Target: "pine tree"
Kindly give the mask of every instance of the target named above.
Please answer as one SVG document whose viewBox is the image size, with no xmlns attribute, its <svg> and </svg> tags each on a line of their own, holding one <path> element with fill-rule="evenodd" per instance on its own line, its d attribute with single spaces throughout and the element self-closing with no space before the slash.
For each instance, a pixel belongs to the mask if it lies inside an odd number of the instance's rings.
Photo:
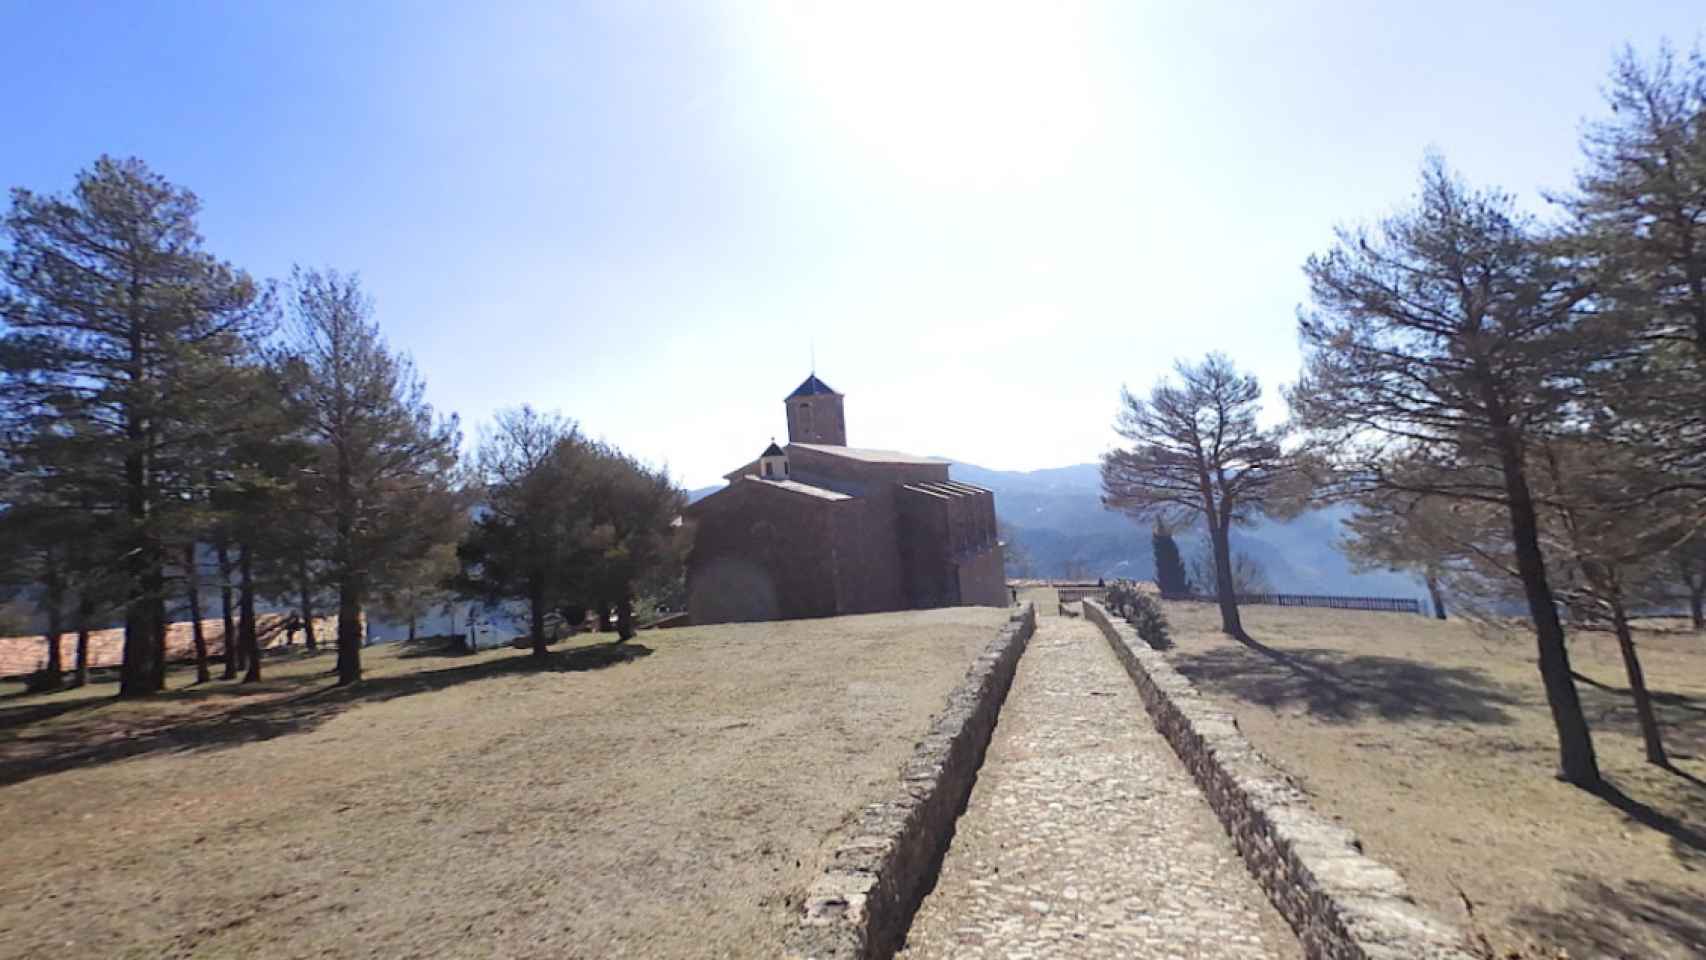
<svg viewBox="0 0 1706 960">
<path fill-rule="evenodd" d="M 1563 573 L 1561 597 L 1580 620 L 1609 624 L 1617 640 L 1649 763 L 1669 765 L 1657 719 L 1633 636 L 1632 609 L 1662 598 L 1664 551 L 1693 531 L 1687 513 L 1657 497 L 1630 505 L 1625 492 L 1649 485 L 1640 457 L 1630 451 L 1574 438 L 1537 443 L 1533 474 L 1546 506 L 1542 519 Z"/>
<path fill-rule="evenodd" d="M 1230 538 L 1232 526 L 1250 522 L 1268 509 L 1268 502 L 1291 469 L 1279 446 L 1277 433 L 1256 424 L 1262 387 L 1254 377 L 1239 373 L 1227 357 L 1212 353 L 1199 364 L 1176 364 L 1179 383 L 1161 382 L 1143 399 L 1125 389 L 1115 430 L 1134 445 L 1105 455 L 1102 462 L 1103 503 L 1139 519 L 1171 523 L 1200 516 L 1207 528 L 1224 633 L 1245 638 L 1237 603 L 1236 580 Z"/>
<path fill-rule="evenodd" d="M 303 440 L 314 446 L 316 461 L 310 472 L 316 521 L 329 531 L 328 580 L 337 596 L 338 683 L 345 686 L 361 680 L 362 610 L 380 584 L 379 571 L 396 558 L 416 554 L 439 536 L 455 536 L 456 527 L 444 528 L 438 516 L 412 512 L 455 486 L 459 435 L 455 417 L 439 420 L 424 399 L 424 387 L 407 358 L 391 351 L 372 318 L 373 307 L 355 277 L 334 272 L 298 269 L 293 273 L 286 338 L 278 360 L 280 383 Z"/>
<path fill-rule="evenodd" d="M 676 531 L 686 500 L 685 495 L 673 482 L 667 470 L 653 469 L 612 447 L 602 444 L 597 451 L 598 468 L 593 483 L 596 524 L 590 533 L 593 556 L 591 593 L 601 608 L 607 602 L 615 606 L 618 643 L 633 638 L 635 631 L 633 612 L 637 585 L 664 572 L 672 573 L 682 569 L 686 544 Z"/>
<path fill-rule="evenodd" d="M 195 224 L 200 205 L 193 194 L 164 180 L 139 161 L 102 158 L 79 175 L 70 197 L 50 197 L 15 189 L 5 227 L 9 242 L 2 269 L 11 289 L 0 297 L 0 316 L 8 331 L 0 342 L 0 390 L 14 420 L 35 423 L 30 433 L 87 448 L 76 456 L 39 461 L 103 512 L 123 520 L 119 535 L 124 567 L 125 635 L 121 696 L 137 696 L 156 691 L 163 682 L 167 547 L 187 449 L 198 442 L 208 422 L 197 411 L 213 401 L 226 370 L 248 340 L 264 332 L 271 313 L 266 290 L 241 272 L 203 252 Z"/>
<path fill-rule="evenodd" d="M 1358 572 L 1377 569 L 1412 573 L 1422 579 L 1437 619 L 1446 620 L 1445 583 L 1459 569 L 1465 539 L 1453 501 L 1444 498 L 1382 490 L 1372 492 L 1356 501 L 1357 511 L 1344 522 L 1345 534 L 1337 544 Z"/>
<path fill-rule="evenodd" d="M 1559 740 L 1561 777 L 1579 786 L 1596 789 L 1601 782 L 1591 738 L 1576 690 L 1541 539 L 1539 509 L 1529 474 L 1531 449 L 1537 438 L 1567 423 L 1582 389 L 1579 372 L 1593 367 L 1595 359 L 1578 352 L 1593 342 L 1576 336 L 1593 286 L 1539 245 L 1533 228 L 1503 192 L 1471 190 L 1434 158 L 1424 168 L 1417 206 L 1385 220 L 1377 230 L 1343 230 L 1334 249 L 1307 262 L 1313 305 L 1299 318 L 1306 370 L 1288 395 L 1296 424 L 1325 462 L 1336 468 L 1339 492 L 1354 497 L 1385 490 L 1496 504 L 1506 513 L 1515 560 L 1535 630 L 1539 665 Z"/>
<path fill-rule="evenodd" d="M 1695 630 L 1706 630 L 1706 533 L 1696 531 L 1694 535 L 1672 549 L 1668 557 L 1675 580 L 1682 586 L 1689 608 L 1692 624 Z"/>
<path fill-rule="evenodd" d="M 1706 363 L 1706 57 L 1698 50 L 1684 59 L 1665 46 L 1647 63 L 1627 48 L 1616 62 L 1606 93 L 1611 116 L 1587 126 L 1582 145 L 1587 162 L 1574 195 L 1562 198 L 1579 220 L 1576 251 L 1587 256 L 1597 268 L 1603 295 L 1611 306 L 1624 305 L 1639 337 L 1649 344 L 1672 342 L 1686 346 Z"/>
<path fill-rule="evenodd" d="M 573 420 L 523 407 L 498 412 L 492 429 L 483 434 L 476 457 L 476 468 L 482 487 L 482 510 L 458 548 L 461 570 L 455 582 L 462 595 L 492 603 L 516 599 L 528 604 L 529 636 L 535 657 L 548 655 L 547 618 L 551 611 L 571 601 L 579 585 L 572 578 L 579 573 L 583 580 L 594 559 L 586 545 L 595 524 L 593 486 L 596 453 Z"/>
</svg>

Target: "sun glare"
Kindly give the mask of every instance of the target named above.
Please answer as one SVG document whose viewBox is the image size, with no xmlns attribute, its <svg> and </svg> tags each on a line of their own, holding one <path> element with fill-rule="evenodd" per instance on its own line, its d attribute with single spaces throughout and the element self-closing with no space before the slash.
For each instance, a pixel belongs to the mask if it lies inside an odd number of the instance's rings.
<svg viewBox="0 0 1706 960">
<path fill-rule="evenodd" d="M 860 152 L 860 160 L 888 167 L 901 176 L 930 186 L 981 189 L 1017 187 L 1066 175 L 1094 130 L 1096 118 L 1087 29 L 1082 19 L 1053 9 L 983 4 L 810 4 L 768 7 L 763 25 L 764 55 L 783 74 L 776 80 L 789 84 L 839 147 Z"/>
</svg>

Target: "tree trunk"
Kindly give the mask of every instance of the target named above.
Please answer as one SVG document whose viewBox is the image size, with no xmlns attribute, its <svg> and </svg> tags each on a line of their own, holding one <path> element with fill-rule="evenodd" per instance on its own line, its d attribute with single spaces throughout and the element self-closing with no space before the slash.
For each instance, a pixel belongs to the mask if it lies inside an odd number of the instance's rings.
<svg viewBox="0 0 1706 960">
<path fill-rule="evenodd" d="M 36 679 L 40 689 L 58 689 L 63 683 L 63 662 L 61 640 L 63 632 L 63 605 L 64 583 L 62 572 L 53 551 L 49 549 L 46 556 L 45 601 L 47 658 L 42 674 Z"/>
<path fill-rule="evenodd" d="M 1430 574 L 1425 579 L 1427 589 L 1433 606 L 1435 618 L 1442 621 L 1448 619 L 1438 578 Z"/>
<path fill-rule="evenodd" d="M 625 593 L 617 605 L 617 629 L 618 635 L 617 642 L 621 643 L 633 638 L 636 633 L 633 620 L 633 600 L 631 595 Z"/>
<path fill-rule="evenodd" d="M 88 656 L 90 636 L 90 631 L 87 618 L 81 618 L 77 630 L 77 639 L 75 659 L 75 685 L 80 687 L 88 683 Z"/>
<path fill-rule="evenodd" d="M 1696 631 L 1706 630 L 1706 589 L 1698 589 L 1691 592 L 1690 607 L 1693 626 Z"/>
<path fill-rule="evenodd" d="M 305 642 L 306 649 L 310 652 L 317 652 L 318 646 L 314 625 L 313 586 L 306 561 L 299 562 L 298 575 Z"/>
<path fill-rule="evenodd" d="M 77 640 L 75 658 L 75 684 L 80 687 L 88 683 L 88 656 L 91 625 L 95 613 L 94 604 L 85 588 L 79 592 L 76 614 Z"/>
<path fill-rule="evenodd" d="M 1613 626 L 1620 648 L 1645 747 L 1647 761 L 1662 766 L 1668 766 L 1669 762 L 1663 746 L 1660 731 L 1650 696 L 1645 684 L 1643 670 L 1639 661 L 1626 611 L 1620 599 L 1615 599 L 1612 604 Z"/>
<path fill-rule="evenodd" d="M 354 684 L 361 680 L 361 662 L 362 626 L 361 622 L 362 594 L 359 578 L 347 573 L 340 577 L 337 634 L 337 669 L 339 686 Z"/>
<path fill-rule="evenodd" d="M 600 599 L 597 604 L 597 613 L 598 619 L 597 632 L 609 632 L 612 628 L 610 624 L 611 604 L 606 600 Z"/>
<path fill-rule="evenodd" d="M 136 410 L 125 411 L 127 449 L 123 461 L 127 520 L 131 530 L 126 557 L 127 584 L 123 655 L 119 697 L 147 696 L 160 688 L 157 666 L 163 652 L 158 645 L 159 631 L 157 601 L 162 598 L 158 551 L 147 528 L 149 521 L 149 477 L 146 457 L 147 429 Z M 133 381 L 139 384 L 144 378 L 142 332 L 134 317 L 129 332 Z"/>
<path fill-rule="evenodd" d="M 224 665 L 222 679 L 231 679 L 237 676 L 239 665 L 239 646 L 235 627 L 232 584 L 233 569 L 230 559 L 228 542 L 221 536 L 215 543 L 217 561 L 220 573 L 221 600 L 223 624 L 222 651 Z"/>
<path fill-rule="evenodd" d="M 246 662 L 246 672 L 241 682 L 245 684 L 262 681 L 262 668 L 258 640 L 258 626 L 256 620 L 252 571 L 252 551 L 246 541 L 238 545 L 240 623 L 239 632 L 243 658 Z"/>
<path fill-rule="evenodd" d="M 166 675 L 168 663 L 167 652 L 168 631 L 172 623 L 167 612 L 165 592 L 166 583 L 163 567 L 156 567 L 159 575 L 156 585 L 155 617 L 153 621 L 155 626 L 154 647 L 156 654 L 153 662 L 154 670 L 154 690 L 164 690 L 166 686 Z"/>
<path fill-rule="evenodd" d="M 161 577 L 151 561 L 152 551 L 145 543 L 131 550 L 127 563 L 130 586 L 126 604 L 123 657 L 120 674 L 120 697 L 129 698 L 149 695 L 159 690 L 158 674 L 163 652 L 160 645 L 160 619 L 158 605 Z"/>
<path fill-rule="evenodd" d="M 549 654 L 544 632 L 544 624 L 546 612 L 546 602 L 543 588 L 536 583 L 530 590 L 529 604 L 530 616 L 530 636 L 533 656 L 543 658 Z"/>
<path fill-rule="evenodd" d="M 196 554 L 196 544 L 192 542 L 185 545 L 184 554 L 188 603 L 196 661 L 197 683 L 207 683 L 211 679 L 208 667 L 207 646 L 203 630 L 200 594 L 199 566 Z"/>
<path fill-rule="evenodd" d="M 408 623 L 407 641 L 412 644 L 416 639 L 417 617 L 411 613 Z"/>
<path fill-rule="evenodd" d="M 337 685 L 342 686 L 358 683 L 361 678 L 361 659 L 362 626 L 360 619 L 364 593 L 363 571 L 358 567 L 355 545 L 354 501 L 349 464 L 344 449 L 339 445 L 336 496 L 337 513 L 333 566 L 336 572 L 338 596 L 337 647 Z"/>
<path fill-rule="evenodd" d="M 1496 430 L 1518 571 L 1535 626 L 1540 670 L 1559 741 L 1560 761 L 1559 778 L 1585 789 L 1597 789 L 1602 783 L 1591 737 L 1575 687 L 1565 643 L 1565 633 L 1548 580 L 1538 536 L 1538 518 L 1527 480 L 1520 445 L 1507 424 Z M 1495 411 L 1503 409 L 1496 401 L 1488 404 Z"/>
<path fill-rule="evenodd" d="M 1221 613 L 1223 633 L 1238 639 L 1244 639 L 1247 635 L 1242 626 L 1231 562 L 1229 528 L 1216 524 L 1210 527 L 1211 540 L 1217 580 L 1217 597 Z"/>
<path fill-rule="evenodd" d="M 341 440 L 335 445 L 338 459 L 335 490 L 336 522 L 333 561 L 338 587 L 337 658 L 338 686 L 357 684 L 361 678 L 360 654 L 362 637 L 360 617 L 364 595 L 363 568 L 358 565 L 355 544 L 356 501 L 353 489 L 352 472 L 347 450 Z"/>
</svg>

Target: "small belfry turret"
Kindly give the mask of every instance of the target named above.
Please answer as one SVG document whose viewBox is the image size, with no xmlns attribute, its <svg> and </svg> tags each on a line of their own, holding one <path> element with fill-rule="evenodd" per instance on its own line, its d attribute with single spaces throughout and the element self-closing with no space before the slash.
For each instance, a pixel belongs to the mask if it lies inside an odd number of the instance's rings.
<svg viewBox="0 0 1706 960">
<path fill-rule="evenodd" d="M 840 446 L 847 446 L 843 397 L 818 378 L 813 371 L 785 400 L 790 443 L 801 443 Z"/>
<path fill-rule="evenodd" d="M 787 480 L 789 476 L 788 459 L 786 453 L 772 440 L 759 459 L 759 477 L 768 480 Z"/>
</svg>

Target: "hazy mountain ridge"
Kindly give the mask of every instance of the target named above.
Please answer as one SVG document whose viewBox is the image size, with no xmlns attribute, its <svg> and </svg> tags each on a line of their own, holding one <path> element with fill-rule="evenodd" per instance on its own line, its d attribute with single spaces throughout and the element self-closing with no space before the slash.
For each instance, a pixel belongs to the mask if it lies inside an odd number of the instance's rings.
<svg viewBox="0 0 1706 960">
<path fill-rule="evenodd" d="M 1095 576 L 1153 578 L 1153 563 L 1149 529 L 1101 505 L 1100 466 L 1090 463 L 1027 472 L 1001 471 L 955 462 L 951 474 L 957 479 L 994 490 L 998 514 L 1011 527 L 1041 576 L 1063 576 L 1070 561 L 1082 562 Z M 1287 522 L 1264 521 L 1233 532 L 1234 548 L 1260 560 L 1275 589 L 1282 592 L 1366 595 L 1420 596 L 1421 586 L 1406 575 L 1387 572 L 1357 573 L 1336 545 L 1346 508 L 1310 512 Z M 1178 540 L 1187 560 L 1205 545 L 1201 533 L 1182 533 Z"/>
</svg>

